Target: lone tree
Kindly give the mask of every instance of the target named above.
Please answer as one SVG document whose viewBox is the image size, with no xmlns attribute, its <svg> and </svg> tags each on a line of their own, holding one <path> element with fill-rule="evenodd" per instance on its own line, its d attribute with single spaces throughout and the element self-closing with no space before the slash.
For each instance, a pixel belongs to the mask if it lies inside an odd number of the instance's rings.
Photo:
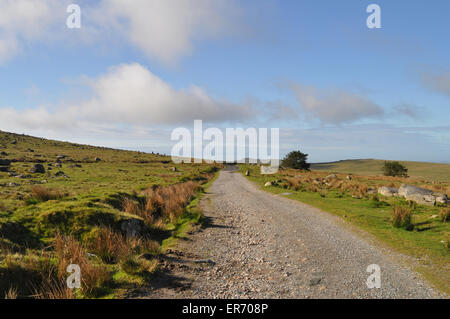
<svg viewBox="0 0 450 319">
<path fill-rule="evenodd" d="M 285 156 L 281 163 L 282 167 L 289 168 L 304 170 L 309 170 L 310 164 L 306 162 L 307 160 L 308 154 L 305 154 L 299 151 L 291 151 L 290 153 Z"/>
<path fill-rule="evenodd" d="M 391 162 L 387 161 L 385 161 L 383 167 L 383 172 L 385 176 L 387 176 L 408 177 L 407 173 L 408 169 L 403 165 L 396 161 Z"/>
</svg>

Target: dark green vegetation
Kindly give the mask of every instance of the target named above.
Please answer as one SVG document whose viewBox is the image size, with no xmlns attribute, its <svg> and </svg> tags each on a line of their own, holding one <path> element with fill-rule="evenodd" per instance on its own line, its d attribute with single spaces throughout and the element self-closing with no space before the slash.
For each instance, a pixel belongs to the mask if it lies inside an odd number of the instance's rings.
<svg viewBox="0 0 450 319">
<path fill-rule="evenodd" d="M 259 167 L 255 165 L 241 165 L 240 169 L 243 174 L 249 169 L 249 179 L 262 187 L 268 182 L 273 182 L 271 186 L 262 188 L 277 194 L 290 192 L 286 197 L 300 201 L 341 217 L 378 238 L 383 242 L 402 253 L 417 258 L 413 266 L 442 291 L 449 293 L 450 281 L 450 223 L 448 222 L 450 207 L 442 204 L 432 207 L 419 205 L 398 197 L 385 197 L 377 194 L 376 189 L 382 186 L 398 187 L 403 183 L 415 185 L 446 193 L 450 188 L 450 182 L 437 182 L 433 183 L 418 179 L 395 177 L 334 174 L 317 171 L 282 170 L 274 175 L 261 175 Z"/>
<path fill-rule="evenodd" d="M 383 167 L 383 172 L 385 176 L 402 177 L 408 177 L 408 169 L 403 165 L 396 161 L 391 162 L 389 161 L 385 161 Z"/>
<path fill-rule="evenodd" d="M 131 289 L 147 284 L 154 272 L 158 271 L 158 256 L 179 237 L 183 237 L 190 224 L 201 221 L 201 213 L 195 206 L 206 184 L 214 177 L 218 167 L 214 165 L 198 164 L 188 164 L 176 165 L 166 156 L 53 141 L 21 135 L 0 132 L 0 166 L 5 168 L 0 169 L 0 296 L 25 298 L 33 296 L 40 298 L 108 298 L 119 297 Z M 65 282 L 68 275 L 65 268 L 70 264 L 80 264 L 82 276 L 82 288 L 73 292 L 67 289 Z"/>
<path fill-rule="evenodd" d="M 305 154 L 299 151 L 292 151 L 286 155 L 283 159 L 281 163 L 281 166 L 285 168 L 289 168 L 296 169 L 305 170 L 309 169 L 310 165 L 307 161 L 308 154 Z"/>
<path fill-rule="evenodd" d="M 384 160 L 364 159 L 358 160 L 347 160 L 325 163 L 315 163 L 311 164 L 311 169 L 323 171 L 332 172 L 362 175 L 369 175 L 378 176 L 383 174 L 383 169 Z M 450 182 L 450 164 L 426 163 L 422 162 L 400 161 L 398 162 L 408 168 L 408 175 L 414 179 L 422 179 L 431 182 L 435 181 L 444 182 Z"/>
</svg>

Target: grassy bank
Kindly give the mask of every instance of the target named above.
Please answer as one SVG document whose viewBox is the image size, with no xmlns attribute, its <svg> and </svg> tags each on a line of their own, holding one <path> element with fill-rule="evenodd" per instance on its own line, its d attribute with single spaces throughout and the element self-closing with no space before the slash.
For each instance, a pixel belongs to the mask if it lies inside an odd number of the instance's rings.
<svg viewBox="0 0 450 319">
<path fill-rule="evenodd" d="M 0 159 L 10 162 L 5 171 L 0 171 L 0 296 L 15 298 L 118 298 L 131 289 L 144 285 L 158 269 L 158 255 L 163 254 L 166 246 L 185 233 L 192 223 L 201 221 L 201 213 L 195 205 L 205 186 L 216 174 L 218 167 L 214 165 L 200 164 L 174 165 L 167 156 L 89 146 L 48 140 L 27 136 L 0 132 Z M 81 268 L 82 287 L 73 291 L 67 289 L 65 281 L 68 276 L 66 269 L 69 264 L 79 264 Z M 42 165 L 43 171 L 33 173 L 35 165 Z"/>
<path fill-rule="evenodd" d="M 416 270 L 424 275 L 430 282 L 443 291 L 450 293 L 450 252 L 449 248 L 450 234 L 450 223 L 442 221 L 439 216 L 441 211 L 447 211 L 449 207 L 431 207 L 412 204 L 400 198 L 389 198 L 373 194 L 376 188 L 384 185 L 397 186 L 404 182 L 417 185 L 447 189 L 449 184 L 432 184 L 424 185 L 424 181 L 419 179 L 410 179 L 354 175 L 347 179 L 347 175 L 336 174 L 336 178 L 332 180 L 326 180 L 327 172 L 303 172 L 292 170 L 285 170 L 273 175 L 260 175 L 259 167 L 250 165 L 241 165 L 240 169 L 243 173 L 249 170 L 248 178 L 266 190 L 276 194 L 289 193 L 286 197 L 300 201 L 341 217 L 350 223 L 355 225 L 373 235 L 399 252 L 415 257 L 417 261 Z M 413 230 L 408 230 L 394 227 L 392 221 L 394 207 L 402 207 L 412 213 Z M 264 187 L 265 182 L 275 182 L 273 186 Z"/>
<path fill-rule="evenodd" d="M 345 174 L 370 175 L 375 176 L 382 175 L 382 169 L 384 162 L 383 160 L 365 159 L 359 160 L 347 160 L 325 163 L 316 163 L 311 165 L 311 169 L 328 172 L 335 172 Z M 428 182 L 437 181 L 450 183 L 450 164 L 428 163 L 423 162 L 401 161 L 399 162 L 408 168 L 408 175 L 412 178 L 424 180 Z"/>
</svg>

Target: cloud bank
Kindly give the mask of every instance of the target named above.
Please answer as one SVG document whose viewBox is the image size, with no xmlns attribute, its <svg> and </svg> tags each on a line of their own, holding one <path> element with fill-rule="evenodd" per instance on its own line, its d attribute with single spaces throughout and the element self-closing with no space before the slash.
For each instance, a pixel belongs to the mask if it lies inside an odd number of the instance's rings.
<svg viewBox="0 0 450 319">
<path fill-rule="evenodd" d="M 29 43 L 38 43 L 51 41 L 67 42 L 67 38 L 76 39 L 81 43 L 95 45 L 104 42 L 121 46 L 126 43 L 142 51 L 147 57 L 156 59 L 166 64 L 174 64 L 182 57 L 190 54 L 194 50 L 195 44 L 198 40 L 212 39 L 232 34 L 238 34 L 238 26 L 242 26 L 240 21 L 241 11 L 234 0 L 172 0 L 168 1 L 154 0 L 104 0 L 94 3 L 84 0 L 78 2 L 81 8 L 82 28 L 75 32 L 66 28 L 66 20 L 69 15 L 65 10 L 72 1 L 66 0 L 0 0 L 0 63 L 3 63 L 21 53 Z"/>
<path fill-rule="evenodd" d="M 315 118 L 326 124 L 340 124 L 354 122 L 362 119 L 371 118 L 380 118 L 384 113 L 383 109 L 378 105 L 365 96 L 356 94 L 352 92 L 335 89 L 321 89 L 305 85 L 293 83 L 290 87 L 296 97 L 299 104 L 305 113 L 311 117 Z"/>
<path fill-rule="evenodd" d="M 92 91 L 92 97 L 78 103 L 51 107 L 20 110 L 9 108 L 1 108 L 0 126 L 13 128 L 16 132 L 18 128 L 35 129 L 45 128 L 56 129 L 63 129 L 68 127 L 105 126 L 116 127 L 122 125 L 138 126 L 159 125 L 172 125 L 188 123 L 192 123 L 194 119 L 202 119 L 208 122 L 240 121 L 253 117 L 255 113 L 251 104 L 236 104 L 229 101 L 216 99 L 210 96 L 201 88 L 197 86 L 177 90 L 155 75 L 142 65 L 134 63 L 111 67 L 108 72 L 95 78 L 85 78 L 84 82 Z"/>
</svg>

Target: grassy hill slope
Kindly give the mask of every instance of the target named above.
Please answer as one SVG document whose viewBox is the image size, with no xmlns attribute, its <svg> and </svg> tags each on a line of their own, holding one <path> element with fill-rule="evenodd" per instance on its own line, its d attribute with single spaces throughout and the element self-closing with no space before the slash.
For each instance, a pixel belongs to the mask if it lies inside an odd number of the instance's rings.
<svg viewBox="0 0 450 319">
<path fill-rule="evenodd" d="M 335 162 L 323 163 L 315 163 L 311 165 L 311 170 L 327 171 L 340 173 L 344 173 L 360 175 L 382 175 L 382 167 L 385 160 L 365 159 L 361 159 L 359 160 L 344 160 Z M 444 164 L 408 161 L 398 161 L 408 168 L 408 175 L 414 178 L 423 179 L 429 181 L 437 181 L 450 182 L 450 164 Z"/>
<path fill-rule="evenodd" d="M 0 160 L 12 162 L 0 174 L 0 297 L 29 297 L 33 295 L 43 298 L 92 297 L 116 297 L 130 289 L 144 285 L 151 274 L 159 269 L 157 255 L 164 252 L 164 242 L 174 243 L 173 237 L 183 236 L 190 223 L 200 221 L 201 214 L 192 203 L 200 195 L 204 185 L 214 176 L 217 166 L 204 164 L 175 164 L 166 156 L 54 141 L 0 131 Z M 82 288 L 76 291 L 68 290 L 65 283 L 67 277 L 66 266 L 72 263 L 79 264 L 82 272 Z M 37 173 L 31 169 L 36 165 L 42 165 L 45 171 Z"/>
</svg>

